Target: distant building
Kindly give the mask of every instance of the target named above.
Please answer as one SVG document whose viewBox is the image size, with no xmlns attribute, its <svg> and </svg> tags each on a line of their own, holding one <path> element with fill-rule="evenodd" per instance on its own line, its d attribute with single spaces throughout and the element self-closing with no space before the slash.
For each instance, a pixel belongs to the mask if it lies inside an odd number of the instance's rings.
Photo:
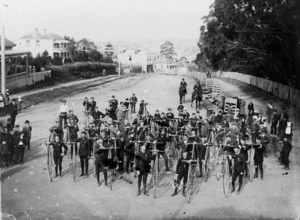
<svg viewBox="0 0 300 220">
<path fill-rule="evenodd" d="M 177 74 L 178 68 L 178 64 L 173 60 L 169 59 L 164 56 L 161 56 L 156 65 L 156 68 L 159 73 L 160 73 Z"/>
<path fill-rule="evenodd" d="M 33 57 L 35 57 L 39 54 L 42 55 L 42 54 L 46 49 L 52 58 L 56 57 L 60 57 L 64 59 L 70 57 L 69 50 L 68 52 L 69 41 L 64 39 L 64 38 L 56 34 L 51 33 L 47 33 L 46 29 L 44 29 L 44 33 L 42 34 L 39 33 L 37 28 L 36 28 L 34 33 L 29 33 L 20 38 L 17 44 L 17 48 L 20 49 L 30 51 Z"/>
<path fill-rule="evenodd" d="M 159 56 L 156 50 L 152 49 L 148 50 L 136 49 L 138 50 L 123 50 L 122 52 L 118 53 L 118 62 L 121 62 L 122 65 L 139 65 L 143 68 L 143 72 L 156 72 L 155 65 L 158 60 L 159 60 Z"/>
</svg>

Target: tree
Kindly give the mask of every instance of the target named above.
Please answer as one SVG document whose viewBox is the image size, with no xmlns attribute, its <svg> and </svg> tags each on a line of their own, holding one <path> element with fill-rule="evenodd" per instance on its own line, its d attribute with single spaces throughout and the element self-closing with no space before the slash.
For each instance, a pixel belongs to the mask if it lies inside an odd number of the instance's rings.
<svg viewBox="0 0 300 220">
<path fill-rule="evenodd" d="M 165 43 L 160 46 L 160 55 L 166 57 L 167 59 L 174 60 L 174 57 L 177 55 L 175 51 L 173 43 L 169 42 L 171 41 L 166 41 Z"/>
<path fill-rule="evenodd" d="M 296 0 L 281 0 L 277 1 L 259 0 L 215 0 L 208 15 L 203 18 L 205 25 L 200 28 L 200 37 L 198 45 L 209 61 L 213 69 L 219 69 L 236 71 L 261 77 L 267 77 L 274 81 L 282 82 L 288 85 L 296 85 L 300 88 L 300 80 L 297 75 L 297 66 L 296 61 L 300 59 L 299 54 L 294 52 L 300 47 L 298 41 L 300 29 L 299 20 L 300 3 Z"/>
<path fill-rule="evenodd" d="M 77 43 L 73 37 L 65 36 L 64 35 L 64 39 L 69 41 L 68 50 L 71 58 L 72 60 L 76 52 L 77 48 Z"/>
<path fill-rule="evenodd" d="M 112 44 L 110 43 L 112 42 L 107 42 L 106 46 L 105 44 L 104 54 L 109 57 L 112 57 L 114 53 L 114 48 Z"/>
<path fill-rule="evenodd" d="M 80 40 L 77 43 L 77 50 L 85 51 L 86 52 L 90 52 L 92 50 L 97 50 L 97 46 L 93 43 L 95 42 L 88 40 L 90 39 L 84 38 Z"/>
</svg>

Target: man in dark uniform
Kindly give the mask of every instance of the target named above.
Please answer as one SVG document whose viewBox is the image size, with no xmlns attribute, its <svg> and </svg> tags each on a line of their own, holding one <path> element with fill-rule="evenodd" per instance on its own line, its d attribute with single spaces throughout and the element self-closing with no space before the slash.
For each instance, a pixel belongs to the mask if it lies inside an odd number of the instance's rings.
<svg viewBox="0 0 300 220">
<path fill-rule="evenodd" d="M 189 157 L 192 159 L 197 160 L 199 172 L 199 177 L 202 177 L 202 159 L 204 159 L 205 155 L 206 148 L 205 147 L 202 143 L 201 139 L 197 136 L 196 135 L 196 130 L 192 130 L 192 134 L 189 138 L 187 142 L 192 144 L 187 145 L 186 150 L 187 151 L 189 152 Z M 193 153 L 192 148 L 193 150 L 193 144 L 195 145 L 194 150 L 194 156 L 193 158 L 191 157 Z"/>
<path fill-rule="evenodd" d="M 284 136 L 284 138 L 282 150 L 280 153 L 280 157 L 281 161 L 284 166 L 284 169 L 289 170 L 289 155 L 292 149 L 292 146 L 287 136 Z"/>
<path fill-rule="evenodd" d="M 154 117 L 155 120 L 159 120 L 161 117 L 159 111 L 160 110 L 156 110 L 156 114 L 155 112 Z"/>
<path fill-rule="evenodd" d="M 167 155 L 165 151 L 165 148 L 166 142 L 170 141 L 170 138 L 166 137 L 165 133 L 166 132 L 162 129 L 159 134 L 156 140 L 156 147 L 159 152 L 160 150 L 159 154 L 163 156 L 165 163 L 166 170 L 167 172 L 171 170 L 169 168 L 168 165 L 168 159 Z"/>
<path fill-rule="evenodd" d="M 278 113 L 277 114 L 277 109 L 275 109 L 273 115 L 271 125 L 271 134 L 275 134 L 276 136 L 277 132 L 277 126 L 280 118 L 278 117 L 280 117 Z"/>
<path fill-rule="evenodd" d="M 89 140 L 86 136 L 86 131 L 82 131 L 81 134 L 81 138 L 80 138 L 75 141 L 80 143 L 79 147 L 78 154 L 80 158 L 81 168 L 81 175 L 79 176 L 84 176 L 84 167 L 85 169 L 85 173 L 88 178 L 88 162 L 90 155 L 90 149 Z"/>
<path fill-rule="evenodd" d="M 263 179 L 263 161 L 264 157 L 263 154 L 266 148 L 264 144 L 262 142 L 262 137 L 258 136 L 256 139 L 256 144 L 252 146 L 255 150 L 254 157 L 255 173 L 254 178 L 258 178 L 258 168 L 260 169 L 261 177 L 262 181 Z"/>
<path fill-rule="evenodd" d="M 79 130 L 78 125 L 74 122 L 73 118 L 71 121 L 70 119 L 70 125 L 69 123 L 67 128 L 69 133 L 69 142 L 74 142 L 78 139 L 78 135 L 77 133 Z M 73 158 L 73 151 L 75 145 L 75 155 L 77 155 L 77 150 L 78 148 L 76 143 L 71 143 L 71 158 Z"/>
<path fill-rule="evenodd" d="M 137 195 L 138 197 L 141 193 L 141 183 L 143 179 L 143 192 L 146 196 L 150 196 L 149 195 L 146 189 L 148 173 L 149 173 L 151 167 L 150 166 L 151 161 L 155 156 L 155 152 L 152 156 L 150 152 L 146 151 L 146 146 L 142 144 L 140 152 L 137 153 L 136 158 L 136 169 L 138 177 L 138 190 Z"/>
<path fill-rule="evenodd" d="M 59 176 L 58 175 L 58 168 L 59 170 L 59 175 L 61 178 L 62 169 L 62 165 L 63 155 L 66 155 L 68 150 L 67 146 L 62 142 L 60 140 L 59 136 L 56 136 L 54 142 L 49 145 L 53 147 L 53 157 L 55 165 L 55 173 L 56 173 L 55 177 Z M 64 148 L 64 152 L 63 153 L 62 148 Z"/>
<path fill-rule="evenodd" d="M 131 133 L 129 137 L 126 142 L 124 152 L 124 157 L 123 168 L 128 174 L 133 171 L 133 165 L 135 149 L 135 144 L 134 133 Z"/>
<path fill-rule="evenodd" d="M 91 97 L 91 102 L 89 102 L 89 108 L 92 114 L 95 110 L 96 104 L 98 104 L 94 101 L 94 97 Z"/>
<path fill-rule="evenodd" d="M 245 138 L 241 138 L 239 141 L 239 147 L 241 151 L 241 153 L 243 153 L 245 157 L 246 163 L 245 172 L 245 176 L 248 176 L 247 170 L 248 162 L 248 149 L 249 151 L 251 147 L 250 145 L 246 145 L 245 140 L 246 140 Z"/>
<path fill-rule="evenodd" d="M 187 94 L 187 84 L 183 78 L 181 82 L 180 81 L 180 86 L 183 87 L 184 87 L 185 94 Z"/>
<path fill-rule="evenodd" d="M 101 111 L 100 112 L 97 106 L 95 107 L 95 111 L 92 113 L 93 121 L 96 127 L 100 127 L 101 125 L 101 124 L 100 120 L 105 117 L 105 113 L 104 115 Z"/>
<path fill-rule="evenodd" d="M 117 120 L 116 111 L 118 107 L 118 101 L 116 100 L 114 95 L 113 95 L 111 100 L 107 101 L 109 102 L 109 115 L 113 120 Z"/>
<path fill-rule="evenodd" d="M 184 152 L 183 151 L 182 156 L 178 161 L 176 169 L 176 182 L 175 189 L 172 195 L 170 196 L 174 196 L 177 195 L 178 188 L 182 179 L 183 179 L 183 189 L 182 194 L 185 198 L 186 196 L 186 191 L 185 193 L 187 180 L 188 175 L 188 171 L 190 163 L 188 156 L 188 152 Z"/>
<path fill-rule="evenodd" d="M 130 99 L 131 113 L 136 113 L 136 104 L 138 100 L 134 93 L 133 93 L 131 98 Z"/>
<path fill-rule="evenodd" d="M 237 144 L 236 146 L 235 144 L 234 150 L 234 154 L 232 155 L 234 162 L 232 178 L 232 194 L 235 190 L 235 182 L 238 176 L 239 178 L 239 187 L 237 193 L 238 194 L 239 194 L 242 186 L 244 171 L 246 167 L 246 161 L 245 157 L 243 153 L 241 153 L 240 149 Z"/>
<path fill-rule="evenodd" d="M 108 147 L 109 147 L 105 142 L 104 144 L 103 138 L 98 138 L 100 139 L 96 140 L 95 149 L 95 166 L 96 171 L 97 185 L 99 186 L 101 185 L 100 180 L 100 170 L 102 170 L 104 175 L 105 185 L 105 186 L 109 186 L 107 184 L 107 178 L 108 160 Z"/>
<path fill-rule="evenodd" d="M 88 112 L 90 109 L 89 101 L 87 97 L 85 97 L 83 103 L 84 108 L 85 112 Z"/>
<path fill-rule="evenodd" d="M 171 112 L 171 108 L 168 108 L 168 113 L 167 111 L 166 118 L 169 119 L 173 119 L 174 118 L 174 114 Z"/>
<path fill-rule="evenodd" d="M 70 120 L 73 119 L 76 124 L 80 121 L 79 120 L 78 117 L 74 114 L 74 110 L 69 110 L 69 115 L 68 113 L 67 118 L 70 124 Z"/>
<path fill-rule="evenodd" d="M 18 113 L 16 99 L 12 99 L 12 102 L 9 104 L 8 109 L 8 114 L 9 112 L 12 127 L 16 126 L 15 125 L 15 123 L 16 117 Z"/>
</svg>

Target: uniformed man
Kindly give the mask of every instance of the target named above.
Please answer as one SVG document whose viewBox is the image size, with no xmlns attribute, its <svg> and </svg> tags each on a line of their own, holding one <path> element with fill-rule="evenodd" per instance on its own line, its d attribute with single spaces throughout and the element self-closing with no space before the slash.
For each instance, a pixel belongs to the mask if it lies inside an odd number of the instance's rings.
<svg viewBox="0 0 300 220">
<path fill-rule="evenodd" d="M 281 161 L 284 166 L 284 169 L 289 170 L 289 155 L 292 149 L 292 146 L 287 136 L 284 136 L 282 151 L 280 153 L 281 156 L 280 157 Z"/>
<path fill-rule="evenodd" d="M 95 110 L 92 114 L 93 120 L 93 121 L 96 127 L 101 127 L 101 118 L 102 120 L 105 116 L 105 114 L 104 114 L 100 111 L 99 110 L 99 109 L 96 105 Z"/>
<path fill-rule="evenodd" d="M 136 113 L 136 104 L 138 100 L 135 94 L 136 93 L 133 93 L 131 99 L 130 97 L 130 101 L 131 113 Z"/>
<path fill-rule="evenodd" d="M 232 156 L 234 162 L 232 178 L 232 194 L 235 190 L 235 182 L 238 176 L 239 178 L 239 185 L 238 189 L 237 194 L 239 194 L 241 190 L 243 179 L 244 171 L 246 167 L 246 160 L 244 154 L 243 154 L 237 144 L 234 147 L 234 153 Z"/>
<path fill-rule="evenodd" d="M 157 138 L 156 139 L 156 144 L 157 142 L 156 147 L 159 152 L 160 150 L 159 155 L 162 155 L 164 159 L 165 163 L 166 170 L 167 172 L 171 170 L 169 169 L 168 164 L 168 159 L 167 155 L 165 151 L 165 146 L 167 141 L 170 141 L 170 138 L 166 137 L 165 131 L 162 129 L 159 134 Z"/>
<path fill-rule="evenodd" d="M 161 117 L 159 111 L 160 110 L 156 110 L 155 114 L 154 115 L 154 120 L 159 120 Z"/>
<path fill-rule="evenodd" d="M 253 147 L 255 150 L 254 157 L 255 173 L 254 178 L 258 178 L 258 168 L 260 169 L 261 177 L 262 181 L 263 179 L 263 162 L 264 156 L 263 154 L 266 148 L 266 147 L 262 142 L 262 137 L 258 136 L 256 139 L 256 144 L 253 145 Z"/>
<path fill-rule="evenodd" d="M 66 145 L 62 142 L 60 140 L 59 136 L 56 136 L 55 139 L 56 140 L 49 145 L 53 148 L 53 157 L 55 165 L 55 173 L 56 173 L 55 177 L 57 177 L 58 175 L 58 168 L 59 170 L 59 175 L 61 177 L 62 170 L 62 166 L 63 156 L 67 154 L 68 149 Z M 64 153 L 62 149 L 62 148 L 64 148 Z"/>
<path fill-rule="evenodd" d="M 183 78 L 182 81 L 180 83 L 180 87 L 184 87 L 185 94 L 187 94 L 187 84 Z"/>
<path fill-rule="evenodd" d="M 90 111 L 90 106 L 89 101 L 87 97 L 85 97 L 83 103 L 84 108 L 84 112 L 86 113 Z"/>
<path fill-rule="evenodd" d="M 185 198 L 186 196 L 186 191 L 185 193 L 186 188 L 188 173 L 189 166 L 191 162 L 190 159 L 189 157 L 188 159 L 188 152 L 183 152 L 181 157 L 178 161 L 176 169 L 176 173 L 175 180 L 176 178 L 175 185 L 175 189 L 172 195 L 170 196 L 174 196 L 177 195 L 178 188 L 182 179 L 183 179 L 183 189 L 182 194 Z"/>
<path fill-rule="evenodd" d="M 168 108 L 168 113 L 167 111 L 166 118 L 169 119 L 173 119 L 174 118 L 174 114 L 172 113 L 171 108 Z"/>
<path fill-rule="evenodd" d="M 147 151 L 146 150 L 146 146 L 144 145 L 142 145 L 140 150 L 141 151 L 137 153 L 136 158 L 136 169 L 138 177 L 138 190 L 137 195 L 138 197 L 141 193 L 141 183 L 143 179 L 143 191 L 144 195 L 149 196 L 149 195 L 146 188 L 147 182 L 148 173 L 149 173 L 151 167 L 150 165 L 151 161 L 155 156 L 155 151 L 152 156 L 151 153 Z"/>
<path fill-rule="evenodd" d="M 188 119 L 190 116 L 189 111 L 188 113 L 186 108 L 184 108 L 182 114 L 183 119 Z"/>
<path fill-rule="evenodd" d="M 81 168 L 81 173 L 80 177 L 81 176 L 87 175 L 85 176 L 88 177 L 88 165 L 89 165 L 88 161 L 90 157 L 90 149 L 89 140 L 86 136 L 86 131 L 82 131 L 81 134 L 81 138 L 80 138 L 75 141 L 80 143 L 79 147 L 78 154 L 80 158 Z M 85 171 L 84 173 L 84 169 L 85 167 Z"/>
<path fill-rule="evenodd" d="M 70 120 L 73 119 L 76 124 L 80 121 L 79 120 L 78 117 L 74 114 L 74 110 L 69 110 L 69 114 L 67 116 L 68 121 L 70 124 Z"/>
<path fill-rule="evenodd" d="M 95 110 L 95 108 L 97 104 L 95 100 L 94 101 L 94 97 L 91 97 L 91 101 L 89 103 L 89 107 L 91 114 L 92 112 L 92 115 Z"/>
<path fill-rule="evenodd" d="M 77 134 L 79 130 L 78 126 L 72 118 L 70 121 L 70 125 L 69 123 L 67 127 L 69 134 L 69 142 L 76 142 L 76 141 L 78 138 L 78 134 Z M 77 144 L 71 143 L 70 147 L 71 149 L 71 158 L 73 158 L 73 153 L 74 147 L 75 145 L 75 155 L 77 155 L 77 151 L 78 149 Z"/>
<path fill-rule="evenodd" d="M 124 152 L 124 161 L 123 163 L 124 167 L 124 171 L 125 171 L 129 174 L 131 172 L 133 172 L 133 167 L 135 148 L 135 142 L 134 133 L 131 133 L 129 137 L 126 142 Z"/>
<path fill-rule="evenodd" d="M 104 175 L 105 185 L 105 186 L 109 186 L 107 184 L 107 179 L 108 161 L 108 152 L 109 148 L 108 144 L 104 143 L 103 138 L 98 138 L 100 139 L 96 140 L 95 149 L 95 166 L 96 171 L 97 185 L 99 186 L 101 185 L 100 178 L 100 170 L 102 170 Z"/>
</svg>

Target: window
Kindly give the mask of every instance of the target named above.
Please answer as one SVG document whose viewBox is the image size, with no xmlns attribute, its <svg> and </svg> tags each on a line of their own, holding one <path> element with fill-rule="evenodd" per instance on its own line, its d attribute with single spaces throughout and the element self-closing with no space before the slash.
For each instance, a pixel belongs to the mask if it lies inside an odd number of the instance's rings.
<svg viewBox="0 0 300 220">
<path fill-rule="evenodd" d="M 36 40 L 36 47 L 40 47 L 40 41 L 38 40 Z"/>
<path fill-rule="evenodd" d="M 26 40 L 26 47 L 30 47 L 30 40 Z"/>
</svg>

